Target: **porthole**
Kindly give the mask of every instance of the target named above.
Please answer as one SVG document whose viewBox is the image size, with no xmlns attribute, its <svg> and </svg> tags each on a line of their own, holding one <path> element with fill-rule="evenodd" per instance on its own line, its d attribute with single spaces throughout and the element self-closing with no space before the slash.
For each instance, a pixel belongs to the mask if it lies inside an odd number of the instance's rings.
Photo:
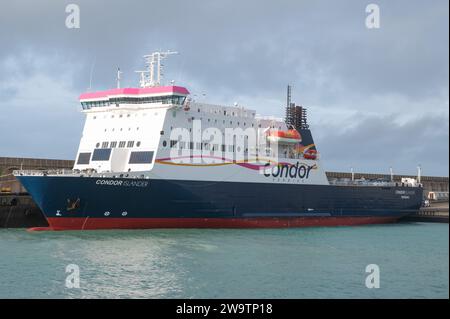
<svg viewBox="0 0 450 319">
<path fill-rule="evenodd" d="M 109 210 L 108 212 L 107 210 L 104 214 L 104 216 L 109 216 L 110 214 Z"/>
<path fill-rule="evenodd" d="M 139 140 L 136 144 L 137 148 L 138 147 L 142 144 L 141 143 Z"/>
<path fill-rule="evenodd" d="M 122 211 L 122 216 L 126 216 L 128 214 L 125 210 L 123 213 Z"/>
<path fill-rule="evenodd" d="M 164 140 L 162 144 L 164 148 L 165 147 L 167 146 L 167 142 Z"/>
<path fill-rule="evenodd" d="M 96 143 L 96 148 L 99 148 L 100 147 L 100 143 Z"/>
</svg>

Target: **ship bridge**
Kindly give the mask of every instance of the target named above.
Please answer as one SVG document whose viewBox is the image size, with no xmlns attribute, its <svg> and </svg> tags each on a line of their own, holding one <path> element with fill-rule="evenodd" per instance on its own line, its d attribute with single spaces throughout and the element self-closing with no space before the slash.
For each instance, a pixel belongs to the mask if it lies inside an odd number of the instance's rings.
<svg viewBox="0 0 450 319">
<path fill-rule="evenodd" d="M 84 111 L 88 111 L 92 109 L 99 110 L 99 108 L 112 107 L 113 108 L 123 106 L 127 106 L 138 105 L 142 107 L 158 104 L 164 104 L 183 105 L 189 92 L 186 88 L 179 86 L 160 86 L 156 87 L 132 88 L 119 88 L 95 92 L 89 92 L 81 94 L 79 98 Z"/>
</svg>

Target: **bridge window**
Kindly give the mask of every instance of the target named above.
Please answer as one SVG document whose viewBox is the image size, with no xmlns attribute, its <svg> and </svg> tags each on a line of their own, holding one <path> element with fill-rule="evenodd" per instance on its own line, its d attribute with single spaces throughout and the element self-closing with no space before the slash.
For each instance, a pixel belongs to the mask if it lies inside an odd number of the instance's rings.
<svg viewBox="0 0 450 319">
<path fill-rule="evenodd" d="M 109 142 L 103 142 L 102 144 L 102 148 L 108 148 Z"/>
<path fill-rule="evenodd" d="M 117 142 L 115 140 L 113 143 L 112 141 L 110 147 L 113 148 L 115 148 L 117 146 Z"/>
<path fill-rule="evenodd" d="M 119 148 L 124 148 L 126 144 L 126 141 L 120 141 L 119 144 Z"/>
<path fill-rule="evenodd" d="M 134 141 L 128 141 L 127 146 L 128 148 L 132 148 L 134 145 Z"/>
</svg>

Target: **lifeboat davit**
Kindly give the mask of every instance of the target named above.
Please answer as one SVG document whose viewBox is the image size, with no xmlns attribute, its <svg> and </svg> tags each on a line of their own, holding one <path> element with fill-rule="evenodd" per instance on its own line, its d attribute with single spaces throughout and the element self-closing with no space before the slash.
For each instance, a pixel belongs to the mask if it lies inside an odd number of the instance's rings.
<svg viewBox="0 0 450 319">
<path fill-rule="evenodd" d="M 300 133 L 296 130 L 294 129 L 290 129 L 288 130 L 269 130 L 267 134 L 267 137 L 270 142 L 285 143 L 298 143 L 302 141 Z"/>
</svg>

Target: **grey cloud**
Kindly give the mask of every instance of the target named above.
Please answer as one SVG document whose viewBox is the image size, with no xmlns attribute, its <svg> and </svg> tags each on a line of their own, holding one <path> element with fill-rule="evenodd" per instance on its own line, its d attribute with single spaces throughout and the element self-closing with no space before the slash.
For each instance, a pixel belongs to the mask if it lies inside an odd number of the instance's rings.
<svg viewBox="0 0 450 319">
<path fill-rule="evenodd" d="M 449 154 L 448 150 L 449 134 L 449 125 L 448 118 L 426 116 L 420 119 L 409 122 L 403 125 L 397 123 L 395 117 L 389 116 L 371 116 L 364 119 L 356 115 L 353 119 L 357 125 L 350 129 L 344 129 L 336 124 L 328 126 L 328 132 L 333 132 L 333 134 L 316 133 L 316 142 L 322 155 L 326 159 L 325 163 L 327 170 L 342 170 L 349 171 L 351 167 L 361 172 L 368 172 L 387 173 L 391 165 L 397 173 L 406 174 L 414 174 L 416 166 L 420 164 L 424 169 L 424 174 L 433 175 L 443 174 L 448 175 Z"/>
</svg>

